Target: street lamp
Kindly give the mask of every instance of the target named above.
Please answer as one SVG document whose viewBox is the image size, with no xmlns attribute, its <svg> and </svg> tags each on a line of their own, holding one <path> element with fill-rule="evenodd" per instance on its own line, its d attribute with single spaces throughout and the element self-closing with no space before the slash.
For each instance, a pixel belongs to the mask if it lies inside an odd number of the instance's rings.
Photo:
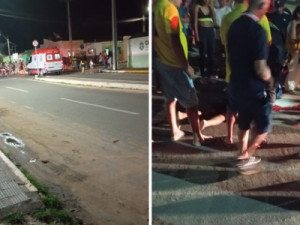
<svg viewBox="0 0 300 225">
<path fill-rule="evenodd" d="M 67 10 L 68 24 L 68 28 L 69 38 L 70 46 L 71 60 L 73 57 L 73 53 L 72 38 L 71 20 L 70 9 L 70 1 L 72 0 L 61 0 L 59 1 L 66 2 Z"/>
<path fill-rule="evenodd" d="M 117 48 L 117 28 L 116 17 L 116 13 L 115 0 L 112 0 L 112 31 L 113 47 L 113 59 L 112 57 L 113 63 L 113 70 L 117 70 L 117 53 L 118 55 Z"/>
<path fill-rule="evenodd" d="M 5 40 L 6 38 L 8 48 L 9 59 L 11 62 L 11 58 L 10 47 L 10 43 L 8 35 L 7 37 L 6 37 L 2 34 L 0 32 L 0 36 L 2 36 Z"/>
<path fill-rule="evenodd" d="M 148 5 L 146 10 L 143 14 L 142 20 L 143 22 L 143 33 L 147 32 L 146 31 L 146 29 L 145 26 L 146 28 L 145 23 L 146 19 L 145 16 L 146 12 L 148 15 L 149 9 L 149 5 Z"/>
</svg>

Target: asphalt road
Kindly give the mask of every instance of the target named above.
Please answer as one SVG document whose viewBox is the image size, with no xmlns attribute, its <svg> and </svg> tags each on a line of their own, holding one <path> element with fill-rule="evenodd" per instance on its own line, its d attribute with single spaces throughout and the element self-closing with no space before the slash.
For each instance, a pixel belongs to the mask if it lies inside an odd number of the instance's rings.
<svg viewBox="0 0 300 225">
<path fill-rule="evenodd" d="M 0 79 L 0 132 L 9 132 L 25 143 L 24 147 L 16 148 L 8 146 L 0 141 L 0 148 L 12 157 L 13 161 L 31 173 L 36 179 L 62 198 L 68 210 L 73 211 L 74 216 L 87 224 L 105 224 L 109 225 L 122 224 L 147 224 L 148 212 L 148 94 L 144 92 L 117 89 L 111 90 L 49 83 L 37 81 L 32 77 L 25 77 L 19 78 L 10 77 Z"/>
<path fill-rule="evenodd" d="M 0 80 L 0 96 L 5 100 L 33 111 L 39 113 L 53 116 L 59 119 L 61 123 L 76 123 L 83 124 L 96 130 L 100 130 L 108 135 L 113 137 L 117 140 L 121 140 L 130 143 L 134 143 L 147 149 L 148 135 L 148 97 L 146 93 L 140 93 L 127 91 L 107 90 L 91 88 L 76 87 L 72 86 L 58 85 L 35 81 L 31 78 L 8 78 Z"/>
</svg>

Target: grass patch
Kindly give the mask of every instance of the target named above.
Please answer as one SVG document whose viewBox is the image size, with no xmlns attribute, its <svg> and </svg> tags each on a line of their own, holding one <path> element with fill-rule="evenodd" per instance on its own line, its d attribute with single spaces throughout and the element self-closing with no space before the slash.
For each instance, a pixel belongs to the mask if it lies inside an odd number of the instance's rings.
<svg viewBox="0 0 300 225">
<path fill-rule="evenodd" d="M 62 209 L 63 208 L 63 204 L 62 203 L 57 196 L 55 196 L 50 194 L 46 196 L 44 196 L 43 195 L 42 200 L 46 208 Z"/>
<path fill-rule="evenodd" d="M 58 223 L 62 223 L 68 225 L 73 224 L 73 220 L 69 213 L 67 211 L 59 209 L 49 208 L 47 208 L 43 210 L 40 210 L 34 213 L 34 217 L 39 220 L 48 223 L 54 223 L 52 222 Z"/>
<path fill-rule="evenodd" d="M 30 175 L 26 170 L 22 168 L 21 171 L 31 183 L 32 184 L 35 186 L 40 193 L 46 196 L 49 195 L 48 188 L 44 186 L 41 184 Z"/>
<path fill-rule="evenodd" d="M 27 178 L 38 190 L 43 196 L 41 198 L 45 206 L 45 209 L 39 210 L 32 214 L 35 218 L 35 219 L 48 223 L 54 224 L 58 223 L 60 224 L 69 225 L 74 224 L 73 220 L 69 213 L 65 210 L 63 210 L 63 204 L 58 197 L 49 193 L 48 188 L 44 186 L 41 184 L 28 173 L 25 169 L 20 169 Z"/>
<path fill-rule="evenodd" d="M 7 217 L 6 222 L 10 224 L 17 224 L 19 225 L 24 223 L 25 221 L 25 219 L 26 215 L 22 213 L 17 213 L 13 214 Z"/>
<path fill-rule="evenodd" d="M 21 168 L 21 171 L 26 177 L 37 189 L 42 195 L 41 199 L 45 206 L 45 208 L 37 211 L 32 214 L 34 218 L 40 221 L 51 224 L 56 225 L 54 224 L 67 225 L 72 225 L 76 224 L 73 220 L 73 219 L 69 212 L 63 209 L 63 204 L 58 197 L 49 193 L 48 188 L 41 184 L 34 178 L 23 168 Z M 6 220 L 9 224 L 17 224 L 19 225 L 24 223 L 25 221 L 25 214 L 17 213 L 8 217 Z"/>
</svg>

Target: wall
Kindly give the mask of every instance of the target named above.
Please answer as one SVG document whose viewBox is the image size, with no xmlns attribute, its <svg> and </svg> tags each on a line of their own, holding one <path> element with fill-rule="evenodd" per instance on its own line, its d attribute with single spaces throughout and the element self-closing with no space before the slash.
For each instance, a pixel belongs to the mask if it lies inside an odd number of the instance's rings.
<svg viewBox="0 0 300 225">
<path fill-rule="evenodd" d="M 149 38 L 147 37 L 141 37 L 137 38 L 132 38 L 128 40 L 127 54 L 127 67 L 130 68 L 148 68 L 149 66 Z"/>
</svg>

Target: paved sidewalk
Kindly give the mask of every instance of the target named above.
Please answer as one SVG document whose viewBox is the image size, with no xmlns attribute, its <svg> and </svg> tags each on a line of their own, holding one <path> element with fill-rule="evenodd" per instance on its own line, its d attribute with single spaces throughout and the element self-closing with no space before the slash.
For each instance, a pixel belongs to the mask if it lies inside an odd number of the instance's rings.
<svg viewBox="0 0 300 225">
<path fill-rule="evenodd" d="M 40 200 L 36 189 L 10 160 L 0 151 L 0 220 L 11 214 L 23 212 L 23 213 L 30 212 L 35 209 L 44 207 Z"/>
<path fill-rule="evenodd" d="M 85 73 L 78 72 L 66 73 L 59 75 L 48 75 L 40 77 L 35 75 L 36 80 L 51 82 L 68 84 L 88 86 L 96 87 L 113 88 L 127 89 L 147 91 L 149 90 L 149 79 L 148 70 L 119 70 L 115 71 L 109 70 L 104 70 L 102 73 L 98 72 L 90 73 L 88 69 Z"/>
<path fill-rule="evenodd" d="M 298 225 L 300 217 L 300 130 L 300 112 L 298 108 L 291 108 L 300 105 L 300 91 L 295 94 L 285 94 L 276 101 L 276 105 L 281 107 L 282 111 L 273 112 L 273 130 L 268 137 L 268 143 L 264 145 L 257 151 L 257 155 L 262 158 L 261 164 L 246 171 L 240 171 L 236 166 L 237 146 L 229 146 L 224 144 L 223 139 L 226 133 L 226 123 L 214 127 L 210 127 L 204 130 L 204 134 L 213 136 L 212 140 L 200 147 L 193 147 L 191 131 L 187 121 L 181 121 L 181 128 L 187 135 L 175 143 L 170 141 L 170 130 L 163 112 L 163 96 L 154 93 L 153 98 L 152 159 L 152 205 L 153 225 L 160 225 L 164 224 L 173 225 L 240 225 L 267 224 L 282 225 Z M 237 127 L 235 133 L 235 142 L 237 142 Z"/>
</svg>

